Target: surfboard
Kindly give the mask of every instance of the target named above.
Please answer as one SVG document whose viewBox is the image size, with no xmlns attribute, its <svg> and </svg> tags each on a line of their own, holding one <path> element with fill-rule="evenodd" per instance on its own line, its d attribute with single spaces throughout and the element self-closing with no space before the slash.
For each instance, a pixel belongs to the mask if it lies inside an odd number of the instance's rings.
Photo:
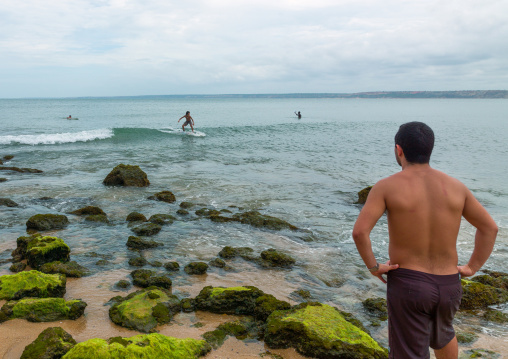
<svg viewBox="0 0 508 359">
<path fill-rule="evenodd" d="M 165 128 L 164 129 L 160 129 L 159 131 L 170 134 L 177 135 L 189 136 L 198 137 L 204 137 L 207 135 L 203 132 L 195 130 L 194 132 L 189 129 L 190 130 L 182 131 L 181 129 Z"/>
</svg>

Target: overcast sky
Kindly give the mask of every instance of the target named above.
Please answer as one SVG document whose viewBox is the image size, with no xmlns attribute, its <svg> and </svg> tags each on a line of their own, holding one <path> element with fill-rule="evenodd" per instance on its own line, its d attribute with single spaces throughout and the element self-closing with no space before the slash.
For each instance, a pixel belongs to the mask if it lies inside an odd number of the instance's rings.
<svg viewBox="0 0 508 359">
<path fill-rule="evenodd" d="M 181 94 L 349 92 L 389 90 L 437 90 L 508 89 L 508 1 L 502 0 L 163 0 L 0 0 L 0 98 L 148 95 Z"/>
</svg>

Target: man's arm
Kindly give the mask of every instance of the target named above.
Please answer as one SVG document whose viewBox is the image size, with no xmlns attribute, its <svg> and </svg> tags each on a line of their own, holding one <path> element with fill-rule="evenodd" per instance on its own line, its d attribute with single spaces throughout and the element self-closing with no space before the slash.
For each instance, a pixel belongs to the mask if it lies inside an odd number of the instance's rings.
<svg viewBox="0 0 508 359">
<path fill-rule="evenodd" d="M 483 265 L 487 260 L 492 252 L 498 231 L 498 227 L 492 218 L 483 206 L 478 201 L 470 191 L 466 188 L 467 192 L 464 207 L 462 215 L 470 224 L 476 227 L 475 244 L 473 252 L 467 265 L 457 267 L 462 277 L 473 276 Z"/>
<path fill-rule="evenodd" d="M 356 221 L 352 235 L 358 251 L 368 269 L 376 266 L 377 262 L 373 252 L 370 238 L 370 234 L 375 225 L 386 209 L 386 204 L 384 199 L 384 195 L 382 186 L 379 182 L 374 186 L 373 186 L 368 195 L 367 200 Z M 374 276 L 378 277 L 382 282 L 386 283 L 382 275 L 390 270 L 398 268 L 398 264 L 392 265 L 388 262 L 384 264 L 379 264 L 378 270 L 371 272 Z"/>
</svg>

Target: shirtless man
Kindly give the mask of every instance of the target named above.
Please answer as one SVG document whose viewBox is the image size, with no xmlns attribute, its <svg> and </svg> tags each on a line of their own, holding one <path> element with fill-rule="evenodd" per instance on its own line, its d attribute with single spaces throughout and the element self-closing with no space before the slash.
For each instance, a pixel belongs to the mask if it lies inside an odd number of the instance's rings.
<svg viewBox="0 0 508 359">
<path fill-rule="evenodd" d="M 498 231 L 496 223 L 464 184 L 444 173 L 430 167 L 429 162 L 434 143 L 434 135 L 430 127 L 420 122 L 412 122 L 401 125 L 395 137 L 395 157 L 402 171 L 379 181 L 371 190 L 366 203 L 358 217 L 353 230 L 353 237 L 358 250 L 369 271 L 387 285 L 387 291 L 390 358 L 400 359 L 429 358 L 429 346 L 433 348 L 437 359 L 458 358 L 458 346 L 452 323 L 453 318 L 459 306 L 462 293 L 460 278 L 474 275 L 482 266 L 491 254 Z M 384 265 L 377 262 L 371 247 L 370 232 L 386 210 L 389 235 L 389 260 Z M 474 250 L 467 264 L 459 267 L 456 243 L 462 216 L 476 228 Z M 387 274 L 387 281 L 382 277 Z"/>
<path fill-rule="evenodd" d="M 194 121 L 192 117 L 190 115 L 190 111 L 187 111 L 186 114 L 179 119 L 178 121 L 179 123 L 182 118 L 186 118 L 186 120 L 183 124 L 182 126 L 182 130 L 185 131 L 185 128 L 183 128 L 187 125 L 190 125 L 191 127 L 192 132 L 194 132 L 193 125 L 194 125 Z"/>
</svg>

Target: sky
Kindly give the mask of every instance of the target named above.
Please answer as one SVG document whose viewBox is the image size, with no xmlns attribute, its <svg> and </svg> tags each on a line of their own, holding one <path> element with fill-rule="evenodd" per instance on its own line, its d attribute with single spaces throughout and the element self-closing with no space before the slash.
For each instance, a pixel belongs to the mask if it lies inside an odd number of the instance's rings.
<svg viewBox="0 0 508 359">
<path fill-rule="evenodd" d="M 313 93 L 344 93 L 373 91 L 466 90 L 508 89 L 508 0 L 209 0 L 0 0 L 0 98 L 161 95 L 188 94 Z"/>
</svg>

